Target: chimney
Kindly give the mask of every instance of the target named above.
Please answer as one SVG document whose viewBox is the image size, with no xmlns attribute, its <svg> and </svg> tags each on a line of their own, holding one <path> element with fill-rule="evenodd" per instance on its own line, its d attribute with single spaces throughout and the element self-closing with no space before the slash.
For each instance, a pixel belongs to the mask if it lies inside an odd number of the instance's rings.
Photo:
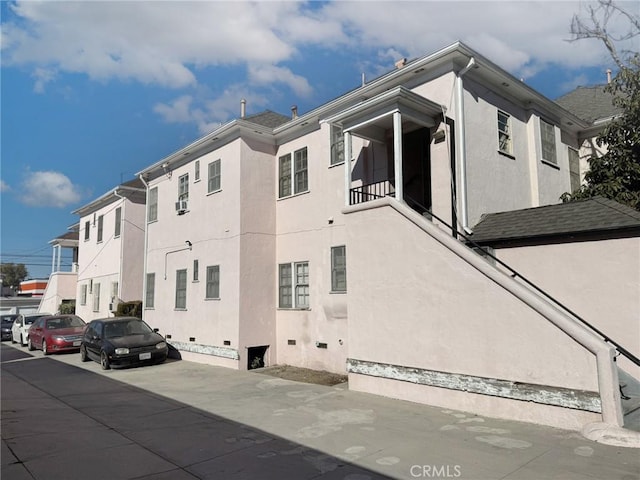
<svg viewBox="0 0 640 480">
<path fill-rule="evenodd" d="M 298 116 L 297 105 L 293 105 L 291 108 L 292 115 L 292 119 L 294 119 L 298 118 Z"/>
<path fill-rule="evenodd" d="M 607 69 L 606 71 L 607 77 L 607 83 L 610 84 L 612 79 L 611 76 L 612 71 L 611 69 Z"/>
<path fill-rule="evenodd" d="M 404 67 L 407 61 L 407 59 L 406 58 L 402 58 L 395 63 L 395 67 L 398 69 Z"/>
</svg>

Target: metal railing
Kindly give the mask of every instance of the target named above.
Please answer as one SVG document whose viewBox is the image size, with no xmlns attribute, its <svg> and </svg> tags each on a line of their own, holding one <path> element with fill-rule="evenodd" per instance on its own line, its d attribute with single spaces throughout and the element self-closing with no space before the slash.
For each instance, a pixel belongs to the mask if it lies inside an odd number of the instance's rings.
<svg viewBox="0 0 640 480">
<path fill-rule="evenodd" d="M 490 258 L 509 272 L 512 278 L 519 279 L 528 286 L 558 307 L 573 317 L 585 326 L 598 335 L 606 342 L 614 346 L 618 353 L 622 355 L 637 366 L 640 366 L 640 359 L 617 342 L 596 327 L 591 324 L 567 306 L 541 288 L 504 262 L 485 250 L 480 245 L 476 243 L 463 232 L 461 232 L 433 213 L 429 211 L 429 216 L 446 226 L 454 232 L 468 244 L 482 251 L 483 255 Z M 426 209 L 423 205 L 411 198 L 408 200 L 420 207 Z"/>
<path fill-rule="evenodd" d="M 383 181 L 377 182 L 356 187 L 350 189 L 350 205 L 354 205 L 389 196 L 395 196 L 395 189 L 388 179 Z"/>
</svg>

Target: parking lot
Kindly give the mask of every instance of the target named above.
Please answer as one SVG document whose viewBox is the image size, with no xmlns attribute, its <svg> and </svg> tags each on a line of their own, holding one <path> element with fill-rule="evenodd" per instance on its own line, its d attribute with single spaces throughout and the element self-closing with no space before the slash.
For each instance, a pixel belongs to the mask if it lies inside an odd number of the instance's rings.
<svg viewBox="0 0 640 480">
<path fill-rule="evenodd" d="M 2 371 L 2 479 L 117 479 L 333 479 L 356 480 L 391 478 L 537 479 L 640 479 L 639 450 L 603 445 L 585 439 L 578 433 L 516 422 L 505 421 L 348 391 L 344 386 L 326 387 L 265 376 L 255 371 L 242 372 L 183 361 L 169 361 L 161 365 L 103 372 L 97 362 L 81 363 L 77 353 L 47 356 L 5 343 L 1 347 Z"/>
</svg>

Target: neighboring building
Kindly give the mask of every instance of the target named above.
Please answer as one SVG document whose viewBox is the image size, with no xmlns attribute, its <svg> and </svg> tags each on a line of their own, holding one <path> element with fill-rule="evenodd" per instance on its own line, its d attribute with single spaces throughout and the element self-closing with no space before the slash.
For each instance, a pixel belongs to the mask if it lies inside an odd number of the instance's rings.
<svg viewBox="0 0 640 480">
<path fill-rule="evenodd" d="M 87 322 L 95 318 L 111 316 L 117 309 L 117 305 L 122 301 L 142 301 L 142 284 L 144 255 L 145 207 L 145 186 L 138 178 L 118 186 L 97 199 L 73 212 L 80 216 L 79 227 L 79 248 L 76 299 L 76 314 Z"/>
<path fill-rule="evenodd" d="M 78 251 L 78 224 L 74 224 L 68 228 L 67 232 L 55 238 L 48 243 L 53 246 L 52 255 L 52 269 L 38 311 L 50 313 L 56 313 L 60 311 L 60 304 L 74 301 L 77 283 Z M 65 251 L 70 252 L 71 268 L 64 268 L 62 261 Z"/>
<path fill-rule="evenodd" d="M 48 281 L 47 279 L 31 279 L 20 282 L 20 286 L 18 296 L 42 297 L 46 289 Z"/>
<path fill-rule="evenodd" d="M 613 119 L 622 113 L 620 109 L 613 104 L 613 96 L 605 90 L 606 85 L 597 85 L 588 87 L 579 87 L 557 99 L 557 103 L 584 121 L 588 125 L 579 134 L 578 139 L 580 143 L 579 148 L 569 150 L 569 165 L 571 176 L 571 191 L 577 190 L 584 180 L 585 173 L 589 170 L 589 159 L 593 156 L 600 156 L 607 152 L 607 145 L 597 145 L 596 138 Z"/>
</svg>

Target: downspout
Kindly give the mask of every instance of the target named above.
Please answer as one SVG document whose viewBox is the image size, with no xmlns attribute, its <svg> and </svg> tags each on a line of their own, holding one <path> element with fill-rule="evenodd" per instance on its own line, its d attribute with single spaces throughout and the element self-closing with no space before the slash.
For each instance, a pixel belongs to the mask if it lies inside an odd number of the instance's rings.
<svg viewBox="0 0 640 480">
<path fill-rule="evenodd" d="M 148 243 L 148 218 L 149 205 L 148 201 L 149 193 L 149 185 L 145 180 L 142 174 L 139 174 L 139 178 L 145 187 L 145 220 L 144 218 L 145 226 L 144 253 L 143 258 L 143 284 L 142 301 L 142 305 L 143 317 L 144 315 L 144 310 L 146 306 L 147 278 L 147 265 Z"/>
<path fill-rule="evenodd" d="M 468 223 L 467 177 L 466 172 L 466 151 L 465 128 L 464 102 L 463 98 L 464 94 L 463 81 L 462 77 L 475 65 L 475 58 L 471 57 L 466 67 L 457 73 L 456 78 L 456 125 L 457 149 L 459 157 L 460 193 L 460 218 L 463 230 L 467 233 L 471 233 Z"/>
<path fill-rule="evenodd" d="M 120 298 L 120 290 L 122 289 L 123 271 L 124 262 L 123 255 L 123 249 L 124 247 L 122 239 L 124 232 L 121 224 L 120 230 L 120 241 L 121 245 L 120 250 L 120 262 L 118 284 L 118 292 L 116 292 L 116 298 Z M 123 205 L 121 213 L 121 218 L 120 220 L 122 225 L 122 221 L 125 217 L 126 198 L 118 193 L 117 188 L 113 190 L 113 195 L 123 200 Z"/>
</svg>

